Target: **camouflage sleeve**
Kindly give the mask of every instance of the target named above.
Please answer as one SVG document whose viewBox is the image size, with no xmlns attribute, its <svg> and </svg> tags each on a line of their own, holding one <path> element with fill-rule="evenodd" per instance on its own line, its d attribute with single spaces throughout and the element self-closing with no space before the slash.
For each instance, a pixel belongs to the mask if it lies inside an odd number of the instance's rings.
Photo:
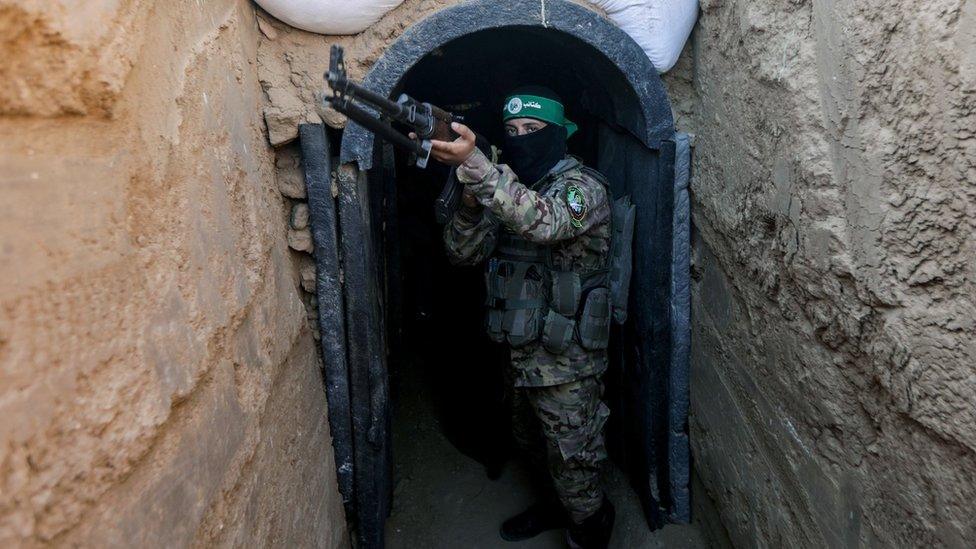
<svg viewBox="0 0 976 549">
<path fill-rule="evenodd" d="M 555 197 L 545 196 L 527 188 L 507 166 L 494 164 L 477 150 L 457 169 L 458 179 L 473 190 L 481 203 L 491 211 L 506 227 L 532 242 L 549 243 L 570 239 L 584 233 L 594 226 L 606 220 L 609 211 L 606 190 L 600 182 L 586 177 L 579 177 L 567 182 L 565 190 Z"/>
<path fill-rule="evenodd" d="M 443 236 L 448 257 L 451 263 L 457 265 L 474 265 L 486 259 L 493 252 L 497 237 L 498 225 L 494 217 L 481 208 L 476 211 L 462 206 L 455 214 L 453 219 L 445 227 Z"/>
</svg>

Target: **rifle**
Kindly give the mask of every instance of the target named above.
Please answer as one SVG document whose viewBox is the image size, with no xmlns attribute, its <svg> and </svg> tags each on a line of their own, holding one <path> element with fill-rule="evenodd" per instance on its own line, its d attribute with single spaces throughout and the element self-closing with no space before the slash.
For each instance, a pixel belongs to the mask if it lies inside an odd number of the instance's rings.
<svg viewBox="0 0 976 549">
<path fill-rule="evenodd" d="M 420 168 L 426 168 L 430 157 L 432 139 L 452 141 L 459 135 L 451 129 L 451 122 L 461 122 L 464 118 L 425 102 L 420 102 L 406 94 L 401 94 L 395 102 L 347 78 L 344 62 L 344 51 L 341 46 L 333 45 L 330 52 L 330 66 L 325 78 L 333 94 L 325 99 L 325 104 L 390 143 L 410 153 L 412 161 Z M 439 223 L 447 223 L 459 207 L 463 186 L 456 178 L 454 170 L 450 170 L 450 176 L 435 203 L 435 213 Z M 409 127 L 417 136 L 416 141 L 397 131 L 387 119 Z M 483 151 L 490 148 L 486 140 L 479 136 L 478 145 Z M 358 103 L 364 105 L 379 113 L 380 117 L 376 117 Z"/>
</svg>

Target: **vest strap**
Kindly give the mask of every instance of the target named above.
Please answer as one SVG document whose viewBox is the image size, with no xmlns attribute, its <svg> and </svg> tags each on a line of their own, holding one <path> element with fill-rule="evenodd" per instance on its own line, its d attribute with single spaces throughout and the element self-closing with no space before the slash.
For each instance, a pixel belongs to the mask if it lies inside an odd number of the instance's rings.
<svg viewBox="0 0 976 549">
<path fill-rule="evenodd" d="M 546 247 L 530 242 L 516 235 L 507 232 L 503 232 L 498 240 L 496 248 L 496 255 L 508 259 L 518 260 L 539 263 L 543 263 L 547 261 L 550 253 Z"/>
</svg>

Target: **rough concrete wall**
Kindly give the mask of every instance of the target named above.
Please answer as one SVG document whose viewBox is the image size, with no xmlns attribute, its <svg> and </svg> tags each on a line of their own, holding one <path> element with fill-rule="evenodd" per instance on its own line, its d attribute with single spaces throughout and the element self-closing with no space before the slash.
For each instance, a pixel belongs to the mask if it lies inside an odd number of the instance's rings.
<svg viewBox="0 0 976 549">
<path fill-rule="evenodd" d="M 143 546 L 225 545 L 342 546 L 348 543 L 337 489 L 319 363 L 299 289 L 297 261 L 287 250 L 284 226 L 287 210 L 279 194 L 261 112 L 265 99 L 256 76 L 258 32 L 252 6 L 243 0 L 195 1 L 107 0 L 83 3 L 0 0 L 0 75 L 8 84 L 0 96 L 0 387 L 0 545 Z"/>
<path fill-rule="evenodd" d="M 976 499 L 976 389 L 973 282 L 976 205 L 976 6 L 972 0 L 900 1 L 760 1 L 705 0 L 693 47 L 669 82 L 680 113 L 678 125 L 697 134 L 694 191 L 696 277 L 694 308 L 693 437 L 697 467 L 735 542 L 742 545 L 851 546 L 861 544 L 897 546 L 974 546 L 976 534 L 970 503 Z"/>
</svg>

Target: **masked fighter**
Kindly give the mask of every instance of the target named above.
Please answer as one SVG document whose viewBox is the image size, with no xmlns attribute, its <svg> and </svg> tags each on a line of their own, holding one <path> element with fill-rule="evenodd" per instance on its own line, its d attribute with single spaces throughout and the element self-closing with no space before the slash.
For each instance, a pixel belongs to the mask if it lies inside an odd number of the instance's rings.
<svg viewBox="0 0 976 549">
<path fill-rule="evenodd" d="M 444 237 L 449 257 L 458 265 L 485 262 L 488 297 L 487 332 L 493 340 L 506 343 L 511 349 L 513 432 L 518 445 L 548 473 L 548 497 L 502 524 L 501 537 L 512 541 L 529 538 L 549 529 L 566 528 L 571 547 L 607 547 L 615 514 L 600 485 L 600 464 L 607 458 L 602 430 L 610 411 L 601 400 L 603 389 L 601 378 L 606 369 L 610 311 L 607 268 L 611 246 L 611 214 L 606 179 L 567 153 L 567 140 L 577 129 L 576 125 L 565 118 L 562 100 L 548 88 L 533 86 L 517 89 L 506 100 L 502 112 L 506 133 L 503 151 L 505 163 L 497 163 L 476 148 L 474 132 L 459 123 L 453 128 L 461 136 L 453 142 L 434 141 L 432 155 L 439 161 L 456 166 L 457 177 L 465 186 L 463 205 L 445 229 Z"/>
</svg>

